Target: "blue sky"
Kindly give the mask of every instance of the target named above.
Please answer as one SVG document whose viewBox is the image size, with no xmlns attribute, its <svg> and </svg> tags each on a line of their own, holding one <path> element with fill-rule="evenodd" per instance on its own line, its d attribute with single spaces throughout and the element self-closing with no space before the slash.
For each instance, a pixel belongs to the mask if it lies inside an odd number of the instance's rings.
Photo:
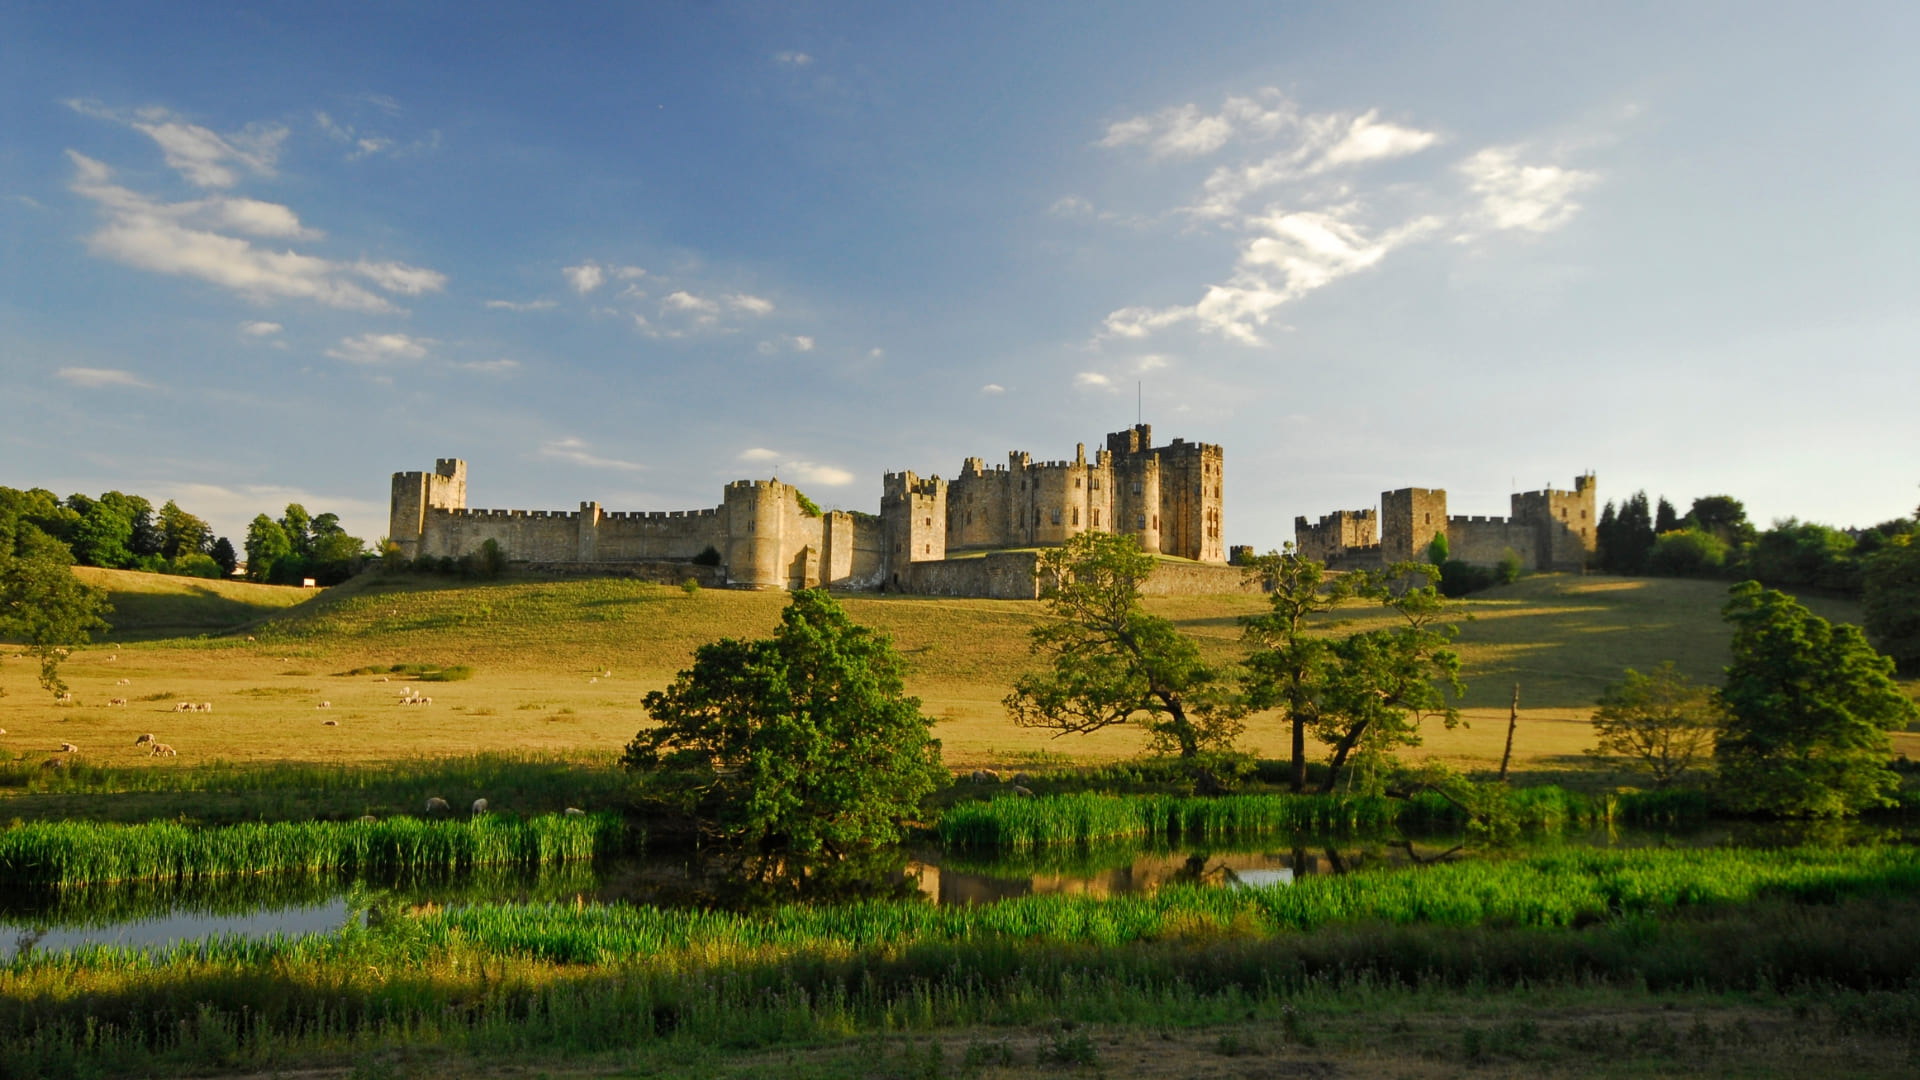
<svg viewBox="0 0 1920 1080">
<path fill-rule="evenodd" d="M 172 496 L 228 533 L 292 498 L 381 536 L 389 473 L 464 456 L 477 507 L 671 509 L 713 506 L 726 479 L 779 474 L 825 504 L 876 510 L 883 470 L 953 475 L 964 456 L 1061 458 L 1134 420 L 1137 386 L 1156 434 L 1225 444 L 1228 541 L 1270 548 L 1291 537 L 1292 517 L 1372 504 L 1387 487 L 1445 486 L 1455 513 L 1504 513 L 1509 493 L 1598 471 L 1602 495 L 1734 493 L 1761 522 L 1783 515 L 1864 526 L 1920 503 L 1916 457 L 1920 16 L 1912 5 L 850 5 L 250 5 L 229 9 L 75 4 L 0 7 L 0 484 Z"/>
</svg>

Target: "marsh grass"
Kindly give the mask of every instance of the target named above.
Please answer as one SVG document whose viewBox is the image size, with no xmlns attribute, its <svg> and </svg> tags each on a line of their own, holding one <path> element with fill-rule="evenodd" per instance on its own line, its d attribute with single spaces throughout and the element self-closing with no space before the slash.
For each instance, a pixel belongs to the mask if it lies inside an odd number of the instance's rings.
<svg viewBox="0 0 1920 1080">
<path fill-rule="evenodd" d="M 431 821 L 402 817 L 370 821 L 248 823 L 215 828 L 194 828 L 166 821 L 130 826 L 67 821 L 26 824 L 0 831 L 0 878 L 17 887 L 64 887 L 132 881 L 189 881 L 249 874 L 343 874 L 391 871 L 461 870 L 480 866 L 535 865 L 589 859 L 621 848 L 625 825 L 614 815 L 547 816 L 524 819 L 488 816 L 462 821 Z"/>
<path fill-rule="evenodd" d="M 757 918 L 584 905 L 484 905 L 396 918 L 322 937 L 265 940 L 212 939 L 151 951 L 101 947 L 22 957 L 0 968 L 0 1066 L 10 1075 L 44 1076 L 274 1067 L 351 1052 L 430 1045 L 494 1059 L 665 1046 L 732 1050 L 799 1046 L 871 1033 L 926 1033 L 980 1026 L 1074 1035 L 1090 1024 L 1168 1029 L 1253 1020 L 1299 1047 L 1328 1046 L 1334 1017 L 1463 1006 L 1496 991 L 1593 994 L 1615 986 L 1645 1002 L 1647 993 L 1793 994 L 1820 1034 L 1871 1029 L 1895 1040 L 1920 1038 L 1910 973 L 1920 966 L 1920 856 L 1889 849 L 1600 853 L 1338 878 L 1273 891 L 1179 890 L 1127 901 L 1055 896 L 962 910 L 895 903 L 784 910 Z M 1532 1053 L 1527 1029 L 1454 1023 L 1447 1035 L 1456 1058 L 1471 1026 L 1481 1056 Z M 1609 1035 L 1593 1054 L 1643 1053 Z M 1685 1047 L 1653 1031 L 1661 1054 Z"/>
</svg>

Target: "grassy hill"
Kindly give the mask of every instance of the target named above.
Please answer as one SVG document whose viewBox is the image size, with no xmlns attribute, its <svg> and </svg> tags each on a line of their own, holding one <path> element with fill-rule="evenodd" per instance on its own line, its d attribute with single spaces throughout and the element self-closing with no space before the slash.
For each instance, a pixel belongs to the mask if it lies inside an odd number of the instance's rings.
<svg viewBox="0 0 1920 1080">
<path fill-rule="evenodd" d="M 75 566 L 74 573 L 86 583 L 105 589 L 114 610 L 108 618 L 112 628 L 108 636 L 115 641 L 144 640 L 226 632 L 316 597 L 315 590 L 228 580 L 214 580 Z"/>
<path fill-rule="evenodd" d="M 151 730 L 181 750 L 181 759 L 150 763 L 156 769 L 205 760 L 370 760 L 491 750 L 605 754 L 621 747 L 646 720 L 639 700 L 688 663 L 696 646 L 719 637 L 765 635 L 787 599 L 779 593 L 679 589 L 619 579 L 509 578 L 496 582 L 366 577 L 323 592 L 101 571 L 83 572 L 109 588 L 119 609 L 114 649 L 82 650 L 66 665 L 79 705 L 51 707 L 19 659 L 1 664 L 0 749 L 40 753 L 72 740 L 97 761 L 136 761 L 133 736 Z M 1518 753 L 1543 765 L 1567 758 L 1590 743 L 1587 713 L 1599 690 L 1626 666 L 1646 668 L 1669 658 L 1700 681 L 1713 682 L 1726 658 L 1728 632 L 1717 615 L 1726 587 L 1713 582 L 1539 574 L 1460 605 L 1469 729 L 1431 734 L 1429 752 L 1470 765 L 1498 759 L 1512 684 L 1520 683 L 1524 723 Z M 1128 730 L 1059 741 L 1011 726 L 999 702 L 1029 660 L 1026 632 L 1043 613 L 1033 602 L 860 595 L 842 598 L 852 618 L 889 632 L 909 663 L 909 688 L 921 697 L 955 763 L 1032 761 L 1058 753 L 1093 761 L 1134 754 L 1140 741 Z M 1209 655 L 1227 663 L 1239 656 L 1237 617 L 1261 609 L 1260 597 L 1156 598 L 1149 606 L 1195 635 Z M 367 671 L 395 664 L 467 665 L 475 674 L 464 682 L 415 684 Z M 1278 755 L 1284 745 L 1277 723 L 1256 716 L 1249 726 L 1248 748 Z M 1857 622 L 1857 604 L 1821 598 L 1808 603 L 1828 618 Z M 402 684 L 435 697 L 432 707 L 399 706 Z M 213 703 L 213 713 L 175 713 L 177 701 Z"/>
</svg>

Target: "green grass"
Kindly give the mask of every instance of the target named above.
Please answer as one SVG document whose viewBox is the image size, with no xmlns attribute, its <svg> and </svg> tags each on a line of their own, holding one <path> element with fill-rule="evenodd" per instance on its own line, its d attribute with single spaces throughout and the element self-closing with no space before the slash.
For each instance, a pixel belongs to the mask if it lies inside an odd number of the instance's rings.
<svg viewBox="0 0 1920 1080">
<path fill-rule="evenodd" d="M 75 573 L 82 581 L 105 589 L 114 611 L 107 617 L 111 628 L 104 636 L 111 642 L 155 640 L 160 638 L 229 632 L 317 597 L 315 590 L 230 580 L 214 580 L 76 566 Z"/>
<path fill-rule="evenodd" d="M 1310 1039 L 1329 1011 L 1372 1009 L 1382 1025 L 1415 1000 L 1457 1010 L 1493 999 L 1506 1011 L 1556 993 L 1619 986 L 1645 1006 L 1648 993 L 1815 993 L 1833 1032 L 1843 1023 L 1901 1039 L 1920 1037 L 1920 999 L 1909 982 L 1920 965 L 1920 852 L 1888 848 L 1587 852 L 1324 878 L 1272 890 L 1168 889 L 1154 896 L 1107 899 L 1053 895 L 966 909 L 897 902 L 782 909 L 760 916 L 593 905 L 478 905 L 351 926 L 332 936 L 264 940 L 212 939 L 152 951 L 106 946 L 28 955 L 0 968 L 0 1066 L 9 1075 L 49 1076 L 279 1068 L 379 1049 L 452 1048 L 498 1062 L 662 1046 L 697 1051 L 799 1048 L 873 1032 L 938 1032 L 982 1026 L 1064 1032 L 1089 1023 L 1150 1031 L 1260 1016 L 1298 1044 Z M 1623 1037 L 1591 1041 L 1593 1060 L 1627 1051 Z"/>
<path fill-rule="evenodd" d="M 82 822 L 52 822 L 18 825 L 0 832 L 0 879 L 18 887 L 61 887 L 129 881 L 195 880 L 239 875 L 284 873 L 319 874 L 388 871 L 457 870 L 480 866 L 530 865 L 586 859 L 618 848 L 624 828 L 617 817 L 602 814 L 570 817 L 553 815 L 532 818 L 480 817 L 462 821 L 432 821 L 403 817 L 372 821 L 259 823 L 202 829 L 162 821 L 138 825 L 110 825 Z"/>
<path fill-rule="evenodd" d="M 955 847 L 1023 850 L 1039 846 L 1089 843 L 1126 837 L 1155 838 L 1173 842 L 1279 833 L 1348 833 L 1396 825 L 1461 826 L 1468 822 L 1460 808 L 1430 792 L 1405 800 L 1378 796 L 1257 794 L 1208 797 L 1080 793 L 1029 798 L 1004 795 L 990 800 L 957 803 L 944 812 L 935 829 L 943 843 Z M 1590 797 L 1552 787 L 1518 789 L 1507 796 L 1508 809 L 1522 828 L 1552 830 L 1617 821 L 1668 822 L 1704 818 L 1708 806 L 1699 792 L 1682 791 Z"/>
</svg>

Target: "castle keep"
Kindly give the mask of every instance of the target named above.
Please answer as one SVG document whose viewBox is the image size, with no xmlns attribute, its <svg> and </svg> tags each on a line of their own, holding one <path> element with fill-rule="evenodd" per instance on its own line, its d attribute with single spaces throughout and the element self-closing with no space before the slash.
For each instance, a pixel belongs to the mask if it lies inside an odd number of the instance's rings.
<svg viewBox="0 0 1920 1080">
<path fill-rule="evenodd" d="M 1372 509 L 1341 511 L 1321 516 L 1317 524 L 1298 516 L 1295 522 L 1295 548 L 1302 557 L 1317 560 L 1337 569 L 1353 569 L 1423 559 L 1435 535 L 1446 535 L 1450 558 L 1479 565 L 1494 566 L 1511 550 L 1525 567 L 1543 570 L 1579 570 L 1596 551 L 1595 476 L 1590 473 L 1575 478 L 1573 491 L 1550 489 L 1512 494 L 1510 517 L 1449 516 L 1444 489 L 1405 488 L 1382 493 L 1378 513 Z"/>
<path fill-rule="evenodd" d="M 1029 597 L 1036 595 L 1033 548 L 1059 545 L 1087 531 L 1132 534 L 1146 551 L 1204 564 L 1156 571 L 1160 591 L 1231 591 L 1240 587 L 1238 573 L 1225 570 L 1221 447 L 1175 439 L 1169 446 L 1152 447 L 1150 424 L 1112 434 L 1090 462 L 1082 444 L 1071 461 L 1034 462 L 1026 452 L 1011 452 L 1006 465 L 987 468 L 981 458 L 968 458 L 953 481 L 905 472 L 884 475 L 880 517 L 846 511 L 808 512 L 797 489 L 776 480 L 731 482 L 718 507 L 689 511 L 614 514 L 589 501 L 575 512 L 468 509 L 466 462 L 440 458 L 434 471 L 393 474 L 389 538 L 404 558 L 458 558 L 494 540 L 512 561 L 543 568 L 630 573 L 670 581 L 703 577 L 708 583 L 760 589 L 793 589 L 819 586 L 955 595 Z"/>
</svg>

